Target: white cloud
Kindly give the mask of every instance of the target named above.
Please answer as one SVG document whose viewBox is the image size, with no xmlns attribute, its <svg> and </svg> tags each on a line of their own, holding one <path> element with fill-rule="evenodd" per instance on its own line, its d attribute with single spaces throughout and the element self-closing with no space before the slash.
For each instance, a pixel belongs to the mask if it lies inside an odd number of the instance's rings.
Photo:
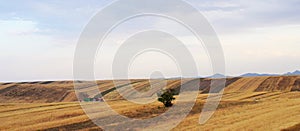
<svg viewBox="0 0 300 131">
<path fill-rule="evenodd" d="M 1 65 L 0 70 L 3 75 L 0 75 L 0 81 L 11 80 L 58 79 L 72 78 L 72 58 L 74 51 L 74 47 L 80 33 L 84 26 L 95 13 L 106 5 L 110 1 L 79 1 L 75 2 L 65 1 L 34 1 L 15 4 L 16 3 L 6 4 L 7 8 L 0 8 L 0 20 L 0 57 Z M 238 0 L 213 0 L 209 1 L 205 0 L 190 0 L 188 1 L 201 11 L 208 19 L 219 35 L 222 44 L 224 49 L 227 65 L 227 71 L 229 74 L 240 74 L 244 72 L 284 72 L 299 69 L 300 47 L 299 31 L 300 15 L 300 4 L 299 0 L 288 0 L 284 1 L 278 0 Z M 137 29 L 143 29 L 145 25 L 159 28 L 168 29 L 177 34 L 181 40 L 190 42 L 187 44 L 193 52 L 199 51 L 198 47 L 192 45 L 196 45 L 189 34 L 184 32 L 173 23 L 157 20 L 144 20 L 137 23 L 129 23 L 117 36 L 121 37 L 131 31 Z M 112 50 L 106 50 L 107 55 L 113 55 Z M 194 57 L 198 57 L 198 53 L 193 53 Z M 203 58 L 197 58 L 197 62 L 203 60 Z M 123 12 L 116 11 L 116 15 Z M 203 66 L 201 62 L 198 67 Z M 182 14 L 185 15 L 194 15 L 192 14 Z M 170 9 L 173 7 L 165 7 Z M 118 39 L 117 37 L 113 42 Z"/>
<path fill-rule="evenodd" d="M 294 70 L 299 69 L 299 64 L 300 52 L 299 53 L 300 45 L 300 41 L 299 37 L 300 29 L 300 25 L 291 25 L 287 26 L 282 26 L 272 27 L 258 28 L 247 31 L 234 34 L 221 35 L 219 36 L 225 52 L 226 59 L 226 63 L 228 66 L 228 71 L 232 74 L 239 74 L 243 72 L 260 72 L 281 73 Z"/>
<path fill-rule="evenodd" d="M 189 0 L 193 4 L 198 6 L 194 6 L 201 11 L 208 19 L 216 29 L 220 33 L 235 33 L 241 31 L 247 30 L 252 28 L 280 26 L 284 25 L 297 24 L 300 22 L 300 16 L 298 15 L 300 11 L 300 2 L 297 0 L 284 0 L 286 1 L 278 0 L 241 0 L 237 1 L 233 0 L 215 0 L 207 1 L 203 0 L 199 1 Z"/>
<path fill-rule="evenodd" d="M 40 79 L 70 78 L 71 76 L 73 50 L 72 46 L 54 46 L 58 44 L 62 44 L 64 40 L 56 39 L 56 37 L 52 35 L 47 34 L 43 35 L 44 31 L 37 27 L 38 23 L 33 21 L 19 20 L 0 20 L 0 38 L 1 42 L 0 43 L 0 57 L 1 65 L 0 70 L 2 74 L 0 77 L 0 81 L 26 80 L 42 80 Z"/>
</svg>

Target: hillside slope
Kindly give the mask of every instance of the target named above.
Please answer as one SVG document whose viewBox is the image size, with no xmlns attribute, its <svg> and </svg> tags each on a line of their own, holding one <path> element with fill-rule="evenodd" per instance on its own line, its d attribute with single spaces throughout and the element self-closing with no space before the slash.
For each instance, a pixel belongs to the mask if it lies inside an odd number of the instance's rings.
<svg viewBox="0 0 300 131">
<path fill-rule="evenodd" d="M 218 109 L 206 124 L 201 125 L 198 123 L 200 114 L 207 95 L 205 94 L 199 94 L 197 101 L 189 115 L 175 128 L 172 130 L 255 130 L 259 131 L 272 130 L 279 130 L 284 129 L 296 131 L 300 129 L 300 119 L 299 115 L 300 109 L 300 92 L 261 92 L 241 93 L 225 93 L 219 106 Z M 102 130 L 87 117 L 78 102 L 60 102 L 58 103 L 29 103 L 25 104 L 21 103 L 0 103 L 0 126 L 0 130 L 71 130 Z M 162 107 L 162 104 L 157 101 L 149 104 L 143 105 L 136 104 L 122 100 L 109 102 L 109 105 L 116 111 L 125 116 L 138 119 L 144 119 L 153 117 L 161 114 L 165 112 L 166 108 L 158 108 L 158 106 Z M 97 110 L 98 115 L 94 114 L 95 116 L 99 116 L 99 119 L 107 119 L 107 116 L 113 115 L 104 110 Z M 158 123 L 158 126 L 164 126 L 173 122 L 171 118 L 169 121 Z M 123 123 L 114 122 L 113 124 L 121 124 Z M 253 99 L 259 99 L 259 101 L 253 101 Z M 91 103 L 82 103 L 86 105 Z M 99 103 L 100 105 L 105 103 Z M 150 129 L 153 126 L 149 126 Z"/>
<path fill-rule="evenodd" d="M 156 95 L 155 92 L 147 92 L 151 88 L 164 87 L 177 91 L 182 83 L 180 80 L 174 79 L 170 80 L 136 80 L 132 80 L 130 84 L 125 81 L 119 81 L 120 85 L 115 87 L 112 81 L 97 81 L 98 86 L 94 87 L 88 84 L 82 83 L 82 90 L 88 91 L 92 90 L 99 89 L 107 100 L 115 100 L 117 101 L 97 102 L 84 102 L 80 103 L 71 101 L 78 101 L 73 88 L 73 82 L 69 81 L 26 82 L 20 83 L 0 83 L 0 122 L 0 130 L 103 130 L 92 122 L 81 108 L 80 104 L 96 104 L 103 108 L 102 104 L 109 104 L 112 109 L 125 116 L 138 119 L 145 119 L 157 116 L 167 111 L 167 108 L 162 108 L 163 104 L 157 101 L 145 104 L 137 104 L 129 101 L 123 100 L 115 89 L 123 89 L 125 95 L 136 95 L 130 90 L 126 90 L 132 87 L 138 91 L 145 92 L 147 96 Z M 192 110 L 189 114 L 174 130 L 262 130 L 300 130 L 300 119 L 299 115 L 300 109 L 300 76 L 282 76 L 276 77 L 227 78 L 226 87 L 220 103 L 216 111 L 206 124 L 199 125 L 199 117 L 204 104 L 208 95 L 207 93 L 210 89 L 211 79 L 201 79 L 199 95 L 195 104 Z M 94 115 L 101 119 L 110 119 L 113 114 L 108 113 L 107 110 L 96 110 Z M 156 124 L 161 127 L 172 123 L 173 118 L 169 120 Z M 195 79 L 185 79 L 183 84 L 192 86 Z M 124 122 L 113 122 L 108 125 L 121 124 Z M 137 129 L 140 125 L 129 125 Z M 171 112 L 175 119 L 177 112 Z M 92 96 L 96 96 L 99 94 L 88 94 Z M 154 126 L 150 124 L 149 130 Z M 178 100 L 176 98 L 174 102 L 176 104 Z M 166 87 L 163 83 L 167 82 Z M 149 83 L 153 83 L 151 87 Z"/>
<path fill-rule="evenodd" d="M 45 81 L 43 82 L 32 82 L 10 83 L 0 83 L 0 103 L 7 103 L 11 102 L 24 103 L 40 103 L 63 102 L 67 102 L 78 101 L 74 91 L 73 82 L 71 81 Z M 268 77 L 246 77 L 226 78 L 226 84 L 225 91 L 226 93 L 233 92 L 271 92 L 278 91 L 287 92 L 300 91 L 300 76 L 272 76 Z M 148 96 L 156 95 L 155 92 L 147 92 L 150 88 L 155 88 L 160 89 L 163 87 L 179 91 L 181 83 L 181 81 L 177 79 L 173 79 L 171 80 L 151 80 L 149 83 L 149 80 L 131 80 L 131 83 L 123 82 L 121 86 L 115 87 L 114 82 L 109 80 L 101 81 L 97 81 L 98 86 L 95 87 L 83 84 L 82 87 L 87 87 L 81 90 L 92 90 L 99 89 L 101 93 L 107 100 L 114 100 L 123 99 L 116 89 L 123 89 L 124 94 L 134 96 L 135 94 L 131 91 L 131 87 L 140 92 L 146 92 Z M 200 86 L 200 92 L 206 94 L 210 89 L 211 79 L 201 79 Z M 90 97 L 100 96 L 100 94 L 86 94 Z M 184 82 L 187 83 L 193 80 L 191 79 L 185 79 Z M 152 87 L 150 85 L 151 82 Z"/>
</svg>

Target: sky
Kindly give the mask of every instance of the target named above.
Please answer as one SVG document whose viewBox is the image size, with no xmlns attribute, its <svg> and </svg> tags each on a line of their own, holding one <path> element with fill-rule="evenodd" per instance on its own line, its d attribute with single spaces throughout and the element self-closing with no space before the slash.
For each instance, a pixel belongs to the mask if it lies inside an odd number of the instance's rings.
<svg viewBox="0 0 300 131">
<path fill-rule="evenodd" d="M 8 1 L 0 0 L 0 60 L 1 64 L 0 69 L 0 81 L 25 81 L 48 80 L 69 80 L 73 78 L 73 58 L 77 42 L 83 29 L 95 14 L 113 2 L 108 0 L 83 0 L 79 1 L 64 0 L 24 1 L 12 0 Z M 226 66 L 226 75 L 234 76 L 249 72 L 264 73 L 284 73 L 300 69 L 300 36 L 299 38 L 300 30 L 300 0 L 228 0 L 186 0 L 203 14 L 210 23 L 217 34 L 224 51 L 225 62 Z M 171 21 L 153 17 L 145 17 L 126 22 L 121 25 L 108 37 L 102 49 L 99 49 L 97 60 L 95 60 L 95 74 L 98 79 L 112 79 L 111 68 L 112 59 L 117 47 L 121 45 L 121 39 L 129 33 L 143 29 L 170 29 L 178 35 L 179 39 L 189 41 L 188 47 L 196 60 L 200 76 L 212 75 L 210 64 L 208 59 L 203 50 L 203 48 L 195 43 L 192 37 L 184 33 L 184 28 Z M 157 69 L 164 70 L 164 76 L 171 77 L 175 77 L 179 74 L 174 65 L 174 61 L 160 54 L 153 52 L 148 52 L 136 59 L 132 64 L 130 74 L 133 78 L 142 77 L 147 77 Z M 109 44 L 114 42 L 119 43 L 115 45 Z"/>
</svg>

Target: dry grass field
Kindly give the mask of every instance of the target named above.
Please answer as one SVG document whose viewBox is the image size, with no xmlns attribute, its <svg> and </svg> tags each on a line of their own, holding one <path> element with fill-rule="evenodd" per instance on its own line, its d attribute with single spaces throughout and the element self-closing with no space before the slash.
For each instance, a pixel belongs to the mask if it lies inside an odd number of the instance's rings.
<svg viewBox="0 0 300 131">
<path fill-rule="evenodd" d="M 212 117 L 203 125 L 198 124 L 200 113 L 207 97 L 207 92 L 210 87 L 211 79 L 201 79 L 200 90 L 195 104 L 192 110 L 189 114 L 174 130 L 296 130 L 300 131 L 300 76 L 281 76 L 279 77 L 262 77 L 240 78 L 227 78 L 225 90 L 220 105 Z M 101 130 L 86 116 L 78 102 L 74 92 L 72 82 L 64 81 L 58 82 L 51 81 L 47 82 L 34 82 L 12 83 L 0 83 L 0 130 Z M 114 110 L 128 117 L 141 119 L 145 119 L 159 115 L 168 110 L 159 102 L 155 102 L 145 105 L 138 105 L 125 100 L 116 91 L 112 81 L 98 81 L 98 87 L 88 87 L 91 88 L 99 88 L 103 93 L 105 99 Z M 146 92 L 149 88 L 149 80 L 132 80 L 131 85 L 137 90 Z M 169 80 L 166 88 L 177 89 L 181 84 L 179 80 Z M 117 88 L 125 88 L 129 86 L 128 82 Z M 163 126 L 173 121 L 170 120 L 157 126 Z M 161 84 L 161 80 L 154 80 L 152 83 Z M 111 114 L 104 113 L 105 115 L 97 117 L 105 117 Z M 136 95 L 129 91 L 127 95 Z M 94 104 L 91 102 L 87 102 L 83 104 Z M 156 94 L 150 92 L 149 96 Z M 98 94 L 88 94 L 94 96 Z"/>
</svg>

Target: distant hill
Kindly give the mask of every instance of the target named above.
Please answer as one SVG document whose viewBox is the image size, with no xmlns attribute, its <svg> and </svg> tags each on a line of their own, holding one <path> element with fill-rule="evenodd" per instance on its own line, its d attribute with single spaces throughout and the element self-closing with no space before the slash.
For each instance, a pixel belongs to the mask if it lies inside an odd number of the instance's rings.
<svg viewBox="0 0 300 131">
<path fill-rule="evenodd" d="M 226 76 L 222 74 L 216 73 L 218 74 L 213 74 L 215 75 L 204 77 L 207 78 L 226 78 Z"/>
<path fill-rule="evenodd" d="M 293 76 L 300 75 L 300 71 L 297 70 L 293 72 L 290 72 L 282 74 L 266 74 L 252 73 L 247 73 L 239 76 L 242 77 L 251 77 L 266 76 Z"/>
<path fill-rule="evenodd" d="M 279 74 L 266 74 L 252 73 L 247 73 L 240 76 L 241 77 L 252 77 L 265 76 L 279 76 Z"/>
<path fill-rule="evenodd" d="M 181 79 L 196 78 L 194 79 L 199 78 L 226 78 L 241 77 L 255 77 L 270 76 L 295 76 L 300 75 L 300 71 L 298 70 L 297 70 L 293 72 L 289 72 L 282 74 L 274 74 L 262 73 L 264 74 L 256 73 L 247 73 L 237 76 L 228 76 L 223 74 L 217 73 L 213 75 L 209 76 L 205 76 L 189 77 L 179 77 L 181 76 L 176 77 L 162 78 L 154 78 L 157 79 Z"/>
<path fill-rule="evenodd" d="M 28 103 L 44 103 L 59 102 L 63 102 L 78 101 L 74 91 L 73 82 L 71 81 L 44 81 L 42 82 L 32 82 L 10 83 L 0 83 L 0 103 L 11 102 L 15 103 L 19 102 Z M 286 92 L 293 91 L 300 91 L 300 76 L 261 76 L 259 77 L 238 77 L 226 78 L 225 89 L 226 92 L 249 92 L 282 91 Z M 118 100 L 123 98 L 116 89 L 122 88 L 123 89 L 128 89 L 125 94 L 132 96 L 139 95 L 133 93 L 130 89 L 134 88 L 135 90 L 144 92 L 145 91 L 147 92 L 147 96 L 151 96 L 156 95 L 155 91 L 148 92 L 150 85 L 149 80 L 143 79 L 137 80 L 131 80 L 131 84 L 121 80 L 119 81 L 120 85 L 116 87 L 112 80 L 103 80 L 97 81 L 98 86 L 93 86 L 83 83 L 81 83 L 84 88 L 80 88 L 80 90 L 91 93 L 89 94 L 82 94 L 83 97 L 93 97 L 100 96 L 99 92 L 95 92 L 94 90 L 100 90 L 102 96 L 104 96 L 105 100 Z M 180 89 L 181 79 L 171 79 L 167 80 L 159 79 L 155 79 L 150 82 L 155 84 L 154 88 L 158 88 L 155 86 L 162 86 L 172 90 L 177 91 Z M 199 93 L 207 93 L 209 92 L 212 79 L 210 78 L 196 78 L 194 79 L 185 79 L 184 86 L 197 86 L 195 80 L 201 80 Z M 224 75 L 217 74 L 212 78 L 224 78 Z M 296 74 L 299 72 L 288 73 L 290 74 Z M 169 83 L 165 86 L 164 84 L 165 82 Z M 159 89 L 163 87 L 159 87 Z"/>
<path fill-rule="evenodd" d="M 300 71 L 298 70 L 297 70 L 293 72 L 289 72 L 284 74 L 285 76 L 289 76 L 300 75 Z"/>
</svg>

